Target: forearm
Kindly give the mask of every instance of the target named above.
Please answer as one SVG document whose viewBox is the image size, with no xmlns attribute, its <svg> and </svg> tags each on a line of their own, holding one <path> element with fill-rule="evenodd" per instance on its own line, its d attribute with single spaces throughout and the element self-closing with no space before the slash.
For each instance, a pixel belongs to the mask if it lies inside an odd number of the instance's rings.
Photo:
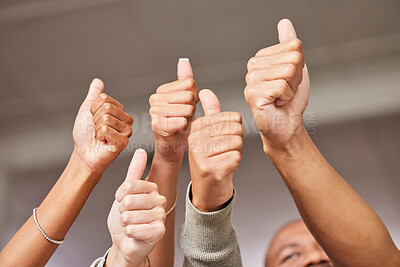
<svg viewBox="0 0 400 267">
<path fill-rule="evenodd" d="M 100 174 L 92 175 L 87 171 L 75 153 L 73 153 L 66 168 L 56 183 L 37 210 L 37 219 L 41 227 L 47 235 L 53 239 L 59 240 L 63 239 L 82 208 L 92 190 L 100 178 Z M 40 232 L 31 216 L 9 242 L 0 254 L 0 266 L 44 266 L 50 258 L 58 246 L 46 240 Z M 30 257 L 21 257 L 21 255 L 27 255 L 28 252 Z"/>
<path fill-rule="evenodd" d="M 338 266 L 376 266 L 383 263 L 388 263 L 384 266 L 394 266 L 395 257 L 398 257 L 398 252 L 385 226 L 373 210 L 329 164 L 318 150 L 303 127 L 301 134 L 297 134 L 287 146 L 278 148 L 264 142 L 264 150 L 280 172 L 294 199 L 301 215 L 311 232 L 322 246 L 334 263 Z"/>
<path fill-rule="evenodd" d="M 156 151 L 152 163 L 150 172 L 147 180 L 158 184 L 159 193 L 167 198 L 167 202 L 166 211 L 169 211 L 175 203 L 177 194 L 177 185 L 183 156 L 176 158 L 173 160 L 166 158 Z M 170 266 L 172 267 L 174 263 L 174 241 L 175 219 L 175 209 L 168 214 L 165 222 L 166 230 L 163 240 L 159 241 L 149 256 L 151 266 L 159 266 L 163 267 Z"/>
</svg>

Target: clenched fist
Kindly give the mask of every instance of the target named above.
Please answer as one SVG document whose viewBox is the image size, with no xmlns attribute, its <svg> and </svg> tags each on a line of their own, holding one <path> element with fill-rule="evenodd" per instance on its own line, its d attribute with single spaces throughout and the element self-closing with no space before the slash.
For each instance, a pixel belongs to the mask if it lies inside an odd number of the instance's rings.
<svg viewBox="0 0 400 267">
<path fill-rule="evenodd" d="M 289 20 L 285 19 L 279 22 L 278 27 L 280 44 L 265 48 L 261 50 L 252 58 L 248 61 L 248 72 L 246 79 L 245 97 L 262 137 L 265 151 L 269 145 L 276 146 L 280 146 L 288 144 L 292 137 L 303 129 L 302 117 L 308 102 L 310 89 L 310 83 L 307 68 L 305 65 L 303 51 L 301 42 L 297 37 L 292 24 Z"/>
<path fill-rule="evenodd" d="M 232 196 L 233 192 L 233 173 L 239 166 L 241 158 L 241 151 L 243 144 L 243 127 L 241 121 L 241 115 L 236 112 L 222 112 L 218 98 L 212 91 L 205 89 L 200 92 L 200 99 L 206 116 L 196 119 L 192 124 L 191 131 L 188 139 L 189 149 L 189 160 L 192 183 L 193 205 L 200 210 L 208 212 L 219 210 Z"/>
<path fill-rule="evenodd" d="M 75 144 L 75 150 L 90 172 L 97 173 L 102 173 L 124 149 L 128 145 L 129 138 L 132 134 L 132 128 L 133 118 L 124 111 L 123 105 L 103 92 L 104 88 L 103 82 L 98 79 L 94 79 L 90 86 L 88 94 L 81 106 L 75 121 L 73 132 L 73 136 Z"/>
<path fill-rule="evenodd" d="M 108 219 L 108 227 L 112 238 L 113 244 L 111 249 L 107 258 L 106 266 L 130 266 L 134 267 L 139 266 L 144 266 L 147 256 L 164 235 L 165 231 L 164 223 L 166 218 L 165 205 L 166 207 L 166 198 L 158 193 L 158 186 L 154 183 L 140 180 L 146 167 L 147 156 L 145 150 L 139 149 L 135 153 L 129 167 L 126 179 L 119 188 L 116 193 L 116 198 L 111 209 Z"/>
<path fill-rule="evenodd" d="M 186 148 L 187 144 L 187 138 L 196 109 L 196 105 L 199 99 L 198 94 L 198 89 L 193 79 L 193 74 L 191 66 L 188 60 L 180 58 L 177 71 L 178 80 L 167 84 L 162 85 L 157 89 L 156 93 L 151 96 L 149 100 L 150 104 L 150 112 L 155 143 L 156 153 L 160 153 L 166 158 L 172 161 L 177 159 L 181 159 Z"/>
</svg>

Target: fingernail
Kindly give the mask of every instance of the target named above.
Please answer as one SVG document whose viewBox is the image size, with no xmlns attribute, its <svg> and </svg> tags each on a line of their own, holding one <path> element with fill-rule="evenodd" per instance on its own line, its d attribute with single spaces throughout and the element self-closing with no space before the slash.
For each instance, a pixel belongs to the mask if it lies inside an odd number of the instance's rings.
<svg viewBox="0 0 400 267">
<path fill-rule="evenodd" d="M 179 61 L 185 61 L 189 62 L 189 58 L 179 58 Z"/>
<path fill-rule="evenodd" d="M 138 153 L 146 153 L 146 152 L 143 148 L 139 148 L 135 151 Z"/>
</svg>

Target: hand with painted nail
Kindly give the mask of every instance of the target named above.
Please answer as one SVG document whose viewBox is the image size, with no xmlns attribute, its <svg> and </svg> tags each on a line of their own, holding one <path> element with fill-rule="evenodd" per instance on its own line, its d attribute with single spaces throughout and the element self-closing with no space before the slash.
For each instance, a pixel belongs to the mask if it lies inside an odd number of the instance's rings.
<svg viewBox="0 0 400 267">
<path fill-rule="evenodd" d="M 102 81 L 98 79 L 94 79 L 90 86 L 88 94 L 81 106 L 75 121 L 73 132 L 73 136 L 75 144 L 75 150 L 90 172 L 98 173 L 102 173 L 114 160 L 123 150 L 127 145 L 132 132 L 132 128 L 133 118 L 125 112 L 122 104 L 105 93 L 103 93 L 104 85 Z"/>
<path fill-rule="evenodd" d="M 163 156 L 163 157 L 172 161 L 183 158 L 182 157 L 187 145 L 187 137 L 190 129 L 190 125 L 193 120 L 198 100 L 198 89 L 193 78 L 193 72 L 190 63 L 188 59 L 180 59 L 177 68 L 177 72 L 178 80 L 173 82 L 161 85 L 157 90 L 155 94 L 151 95 L 149 100 L 150 104 L 150 112 L 155 143 L 155 153 Z"/>
<path fill-rule="evenodd" d="M 243 144 L 243 127 L 241 121 L 241 115 L 236 112 L 222 112 L 218 98 L 212 91 L 205 89 L 200 92 L 199 96 L 206 116 L 196 119 L 192 124 L 191 131 L 188 139 L 189 153 L 189 161 L 192 184 L 192 192 L 193 196 L 192 203 L 198 209 L 205 212 L 210 212 L 218 210 L 223 207 L 232 196 L 233 192 L 233 173 L 239 166 L 241 159 L 241 151 Z"/>
<path fill-rule="evenodd" d="M 304 62 L 304 55 L 301 41 L 297 38 L 296 33 L 292 24 L 289 20 L 285 19 L 278 24 L 279 44 L 262 49 L 252 58 L 248 61 L 248 73 L 246 77 L 246 81 L 247 85 L 244 92 L 246 100 L 250 108 L 263 140 L 265 149 L 266 144 L 276 146 L 288 144 L 294 134 L 302 129 L 303 126 L 302 117 L 308 102 L 310 90 L 310 84 L 308 72 Z"/>
<path fill-rule="evenodd" d="M 121 266 L 128 267 L 145 266 L 146 258 L 156 244 L 164 236 L 165 230 L 164 224 L 166 217 L 165 207 L 166 205 L 166 198 L 158 193 L 158 188 L 156 184 L 151 182 L 140 180 L 146 167 L 147 156 L 144 150 L 138 148 L 133 157 L 125 180 L 118 189 L 115 196 L 115 200 L 108 217 L 108 227 L 112 238 L 113 244 L 107 257 L 106 266 Z"/>
</svg>

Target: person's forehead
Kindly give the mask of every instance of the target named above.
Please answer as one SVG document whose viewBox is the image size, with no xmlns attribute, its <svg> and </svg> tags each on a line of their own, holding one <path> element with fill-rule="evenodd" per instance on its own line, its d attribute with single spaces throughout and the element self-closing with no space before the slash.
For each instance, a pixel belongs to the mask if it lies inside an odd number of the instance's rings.
<svg viewBox="0 0 400 267">
<path fill-rule="evenodd" d="M 289 224 L 280 229 L 274 237 L 268 249 L 267 253 L 266 262 L 269 264 L 273 264 L 277 259 L 280 253 L 287 248 L 303 248 L 315 245 L 316 241 L 315 240 L 305 225 L 303 221 L 297 221 Z"/>
<path fill-rule="evenodd" d="M 297 246 L 300 247 L 305 246 L 316 243 L 315 239 L 313 237 L 306 227 L 303 222 L 297 222 L 287 226 L 280 230 L 276 236 L 271 244 L 270 248 L 271 252 L 278 253 L 282 248 L 287 247 L 293 247 Z"/>
</svg>

